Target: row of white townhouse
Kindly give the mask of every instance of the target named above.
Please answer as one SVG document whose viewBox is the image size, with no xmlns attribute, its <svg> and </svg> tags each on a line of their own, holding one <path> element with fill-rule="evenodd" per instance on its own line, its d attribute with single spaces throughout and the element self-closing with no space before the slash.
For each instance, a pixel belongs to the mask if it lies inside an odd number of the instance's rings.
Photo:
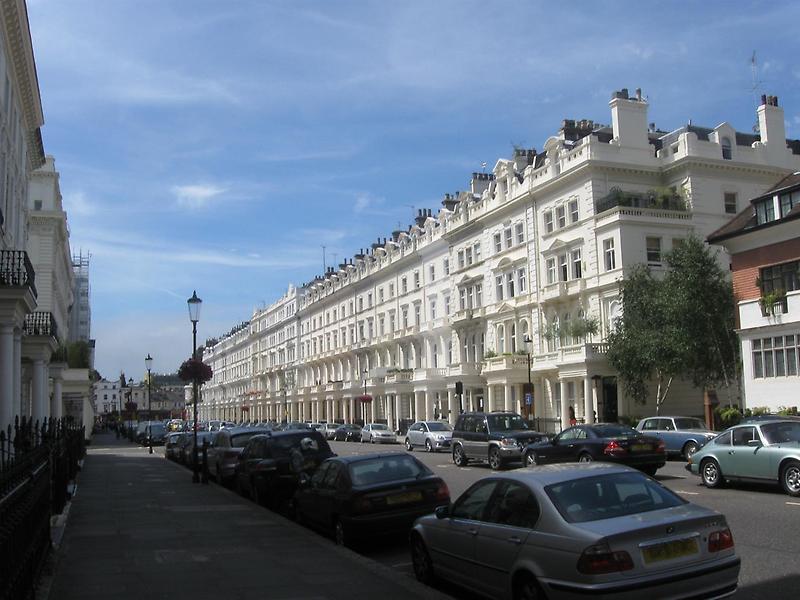
<svg viewBox="0 0 800 600">
<path fill-rule="evenodd" d="M 669 131 L 658 130 L 647 118 L 648 101 L 623 89 L 611 95 L 611 126 L 565 119 L 558 134 L 547 139 L 542 150 L 517 150 L 511 160 L 499 160 L 491 173 L 473 173 L 469 191 L 446 195 L 438 212 L 422 210 L 408 230 L 396 231 L 301 287 L 290 286 L 285 296 L 204 349 L 204 360 L 212 366 L 215 378 L 203 388 L 202 418 L 338 421 L 378 420 L 398 429 L 410 419 L 454 419 L 461 410 L 517 410 L 557 429 L 572 419 L 615 421 L 621 415 L 652 414 L 655 405 L 636 406 L 625 396 L 606 358 L 604 339 L 620 313 L 619 280 L 631 265 L 644 262 L 657 270 L 663 267 L 663 254 L 691 233 L 705 238 L 782 177 L 800 168 L 800 142 L 786 139 L 783 111 L 772 96 L 757 108 L 759 135 L 737 132 L 725 121 L 712 129 L 688 125 Z M 703 415 L 703 391 L 681 382 L 671 391 L 670 411 L 693 415 Z"/>
</svg>

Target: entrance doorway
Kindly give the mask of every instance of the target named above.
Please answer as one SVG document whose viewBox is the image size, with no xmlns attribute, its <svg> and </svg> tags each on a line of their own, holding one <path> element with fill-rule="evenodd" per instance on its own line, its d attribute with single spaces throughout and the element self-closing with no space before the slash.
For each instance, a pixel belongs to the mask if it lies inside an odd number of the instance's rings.
<svg viewBox="0 0 800 600">
<path fill-rule="evenodd" d="M 602 382 L 603 405 L 602 410 L 602 421 L 608 423 L 615 423 L 618 419 L 618 395 L 617 378 L 613 376 L 608 377 L 603 377 Z"/>
</svg>

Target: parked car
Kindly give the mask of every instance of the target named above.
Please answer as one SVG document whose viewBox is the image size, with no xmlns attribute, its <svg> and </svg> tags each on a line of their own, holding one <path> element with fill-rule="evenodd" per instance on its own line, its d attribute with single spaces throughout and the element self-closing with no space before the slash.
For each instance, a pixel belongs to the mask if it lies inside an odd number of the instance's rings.
<svg viewBox="0 0 800 600">
<path fill-rule="evenodd" d="M 361 427 L 357 425 L 348 423 L 339 426 L 334 433 L 333 440 L 336 441 L 361 441 Z"/>
<path fill-rule="evenodd" d="M 330 422 L 325 424 L 325 428 L 323 434 L 328 440 L 332 440 L 334 437 L 336 431 L 341 424 L 337 423 Z"/>
<path fill-rule="evenodd" d="M 369 423 L 362 428 L 360 441 L 363 443 L 395 443 L 397 440 L 395 433 L 389 429 L 387 425 L 380 423 Z"/>
<path fill-rule="evenodd" d="M 453 431 L 449 424 L 441 421 L 420 421 L 412 424 L 407 431 L 405 439 L 405 446 L 408 451 L 413 451 L 413 447 L 423 447 L 429 452 L 434 452 L 443 449 L 449 449 L 451 445 L 451 440 Z"/>
<path fill-rule="evenodd" d="M 733 537 L 723 514 L 690 503 L 658 482 L 627 466 L 602 463 L 546 466 L 535 470 L 526 469 L 480 479 L 451 505 L 437 508 L 434 515 L 422 517 L 415 523 L 410 538 L 412 562 L 416 577 L 427 584 L 440 577 L 496 599 L 549 598 L 720 598 L 733 594 L 737 588 L 741 560 L 736 556 Z"/>
<path fill-rule="evenodd" d="M 494 412 L 490 413 L 470 412 L 459 415 L 452 434 L 452 461 L 458 466 L 466 466 L 470 460 L 487 460 L 492 470 L 499 470 L 511 461 L 520 461 L 522 457 L 522 449 L 527 445 L 547 438 L 546 434 L 530 430 L 527 424 L 519 414 L 510 412 Z"/>
<path fill-rule="evenodd" d="M 286 424 L 282 430 L 287 431 L 301 430 L 299 431 L 307 430 L 312 430 L 310 424 L 303 422 L 297 421 L 293 421 Z"/>
<path fill-rule="evenodd" d="M 165 439 L 165 458 L 172 460 L 179 461 L 178 454 L 180 450 L 180 445 L 181 441 L 186 434 L 185 432 L 171 432 L 173 433 L 168 433 Z"/>
<path fill-rule="evenodd" d="M 403 454 L 393 453 L 330 458 L 323 463 L 308 480 L 301 483 L 293 499 L 294 513 L 298 520 L 331 534 L 339 545 L 351 545 L 360 540 L 371 540 L 377 537 L 398 534 L 407 535 L 416 518 L 433 512 L 436 507 L 450 502 L 449 489 L 444 481 L 416 458 Z"/>
<path fill-rule="evenodd" d="M 705 486 L 711 488 L 721 487 L 726 481 L 747 481 L 777 483 L 781 485 L 786 493 L 795 497 L 800 496 L 800 420 L 774 420 L 748 424 L 741 424 L 724 431 L 691 457 L 686 469 L 700 477 Z"/>
<path fill-rule="evenodd" d="M 145 434 L 142 443 L 148 446 L 152 443 L 152 445 L 159 445 L 164 444 L 167 433 L 167 429 L 162 422 L 150 422 L 145 429 Z"/>
<path fill-rule="evenodd" d="M 285 506 L 295 493 L 301 477 L 309 477 L 325 459 L 335 456 L 328 443 L 320 433 L 312 430 L 296 431 L 268 432 L 253 436 L 239 455 L 234 475 L 236 488 L 240 494 L 249 496 L 256 502 L 274 509 Z"/>
<path fill-rule="evenodd" d="M 309 424 L 309 427 L 315 431 L 324 432 L 325 424 L 323 423 L 319 423 L 313 422 Z"/>
<path fill-rule="evenodd" d="M 783 420 L 800 421 L 800 416 L 796 415 L 788 415 L 766 414 L 760 414 L 744 418 L 739 424 L 749 424 L 762 422 L 766 421 Z"/>
<path fill-rule="evenodd" d="M 264 432 L 261 428 L 231 428 L 223 428 L 215 434 L 213 446 L 208 451 L 208 457 L 209 471 L 219 484 L 227 485 L 232 482 L 239 455 L 249 440 L 254 436 Z"/>
<path fill-rule="evenodd" d="M 665 445 L 663 441 L 655 437 L 645 436 L 635 429 L 619 424 L 597 424 L 593 425 L 579 425 L 566 429 L 552 439 L 528 445 L 523 452 L 526 466 L 535 466 L 549 463 L 602 461 L 623 464 L 638 468 L 651 476 L 666 463 Z"/>
<path fill-rule="evenodd" d="M 668 416 L 643 418 L 638 424 L 636 429 L 648 435 L 654 436 L 664 441 L 668 455 L 677 455 L 687 458 L 704 446 L 707 442 L 715 437 L 717 433 L 707 428 L 702 420 L 692 417 Z"/>
<path fill-rule="evenodd" d="M 181 462 L 191 468 L 193 464 L 194 432 L 189 432 L 186 437 L 182 447 L 182 460 Z M 202 447 L 205 441 L 209 446 L 209 451 L 213 446 L 213 433 L 206 431 L 197 431 L 197 440 L 198 448 L 197 455 L 198 465 L 201 466 L 202 462 Z"/>
<path fill-rule="evenodd" d="M 137 443 L 142 444 L 144 443 L 144 439 L 146 434 L 146 429 L 149 423 L 147 420 L 142 422 L 138 422 L 135 427 L 135 431 L 134 438 Z"/>
</svg>

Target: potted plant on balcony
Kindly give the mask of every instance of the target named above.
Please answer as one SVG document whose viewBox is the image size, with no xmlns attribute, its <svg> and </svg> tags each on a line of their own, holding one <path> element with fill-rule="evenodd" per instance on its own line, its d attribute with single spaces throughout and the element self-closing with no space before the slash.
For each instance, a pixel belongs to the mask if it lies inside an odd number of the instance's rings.
<svg viewBox="0 0 800 600">
<path fill-rule="evenodd" d="M 786 298 L 786 292 L 781 289 L 773 290 L 766 292 L 762 291 L 762 294 L 759 300 L 761 306 L 763 316 L 774 316 L 776 313 L 776 306 L 782 305 Z"/>
<path fill-rule="evenodd" d="M 483 357 L 485 359 L 489 359 L 494 358 L 498 355 L 497 354 L 496 352 L 490 349 L 485 351 Z"/>
</svg>

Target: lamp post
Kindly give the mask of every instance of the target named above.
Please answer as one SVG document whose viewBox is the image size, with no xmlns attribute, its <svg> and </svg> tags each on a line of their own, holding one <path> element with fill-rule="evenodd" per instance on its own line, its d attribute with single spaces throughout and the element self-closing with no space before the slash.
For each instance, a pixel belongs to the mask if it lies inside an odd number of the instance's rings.
<svg viewBox="0 0 800 600">
<path fill-rule="evenodd" d="M 367 387 L 368 369 L 363 369 L 364 383 L 364 393 L 363 400 L 364 401 L 360 402 L 361 406 L 361 415 L 364 422 L 364 426 L 366 426 L 366 418 L 364 414 L 366 411 L 366 400 L 368 396 Z"/>
<path fill-rule="evenodd" d="M 132 378 L 129 378 L 128 383 L 128 389 L 127 393 L 128 397 L 129 423 L 129 437 L 130 441 L 135 441 L 134 434 L 134 422 L 133 399 L 133 382 Z"/>
<path fill-rule="evenodd" d="M 526 348 L 527 360 L 527 374 L 528 378 L 527 389 L 527 394 L 530 394 L 531 404 L 527 404 L 527 395 L 525 398 L 526 410 L 525 410 L 528 420 L 530 419 L 530 415 L 533 404 L 533 392 L 531 376 L 531 353 L 532 339 L 526 334 L 523 339 Z"/>
<path fill-rule="evenodd" d="M 152 414 L 151 389 L 151 373 L 153 358 L 148 354 L 145 360 L 145 364 L 148 376 L 147 381 L 148 408 L 149 428 L 148 443 L 149 441 L 149 454 L 153 454 L 152 439 L 152 421 L 153 423 Z"/>
<path fill-rule="evenodd" d="M 192 479 L 193 483 L 200 483 L 198 471 L 197 450 L 197 428 L 198 424 L 197 417 L 197 407 L 198 385 L 196 377 L 192 381 L 193 399 L 193 459 L 192 463 L 193 473 Z M 197 346 L 196 342 L 197 328 L 202 300 L 197 296 L 196 291 L 193 291 L 193 296 L 187 300 L 190 319 L 192 325 L 193 345 L 192 360 L 196 361 Z"/>
</svg>

